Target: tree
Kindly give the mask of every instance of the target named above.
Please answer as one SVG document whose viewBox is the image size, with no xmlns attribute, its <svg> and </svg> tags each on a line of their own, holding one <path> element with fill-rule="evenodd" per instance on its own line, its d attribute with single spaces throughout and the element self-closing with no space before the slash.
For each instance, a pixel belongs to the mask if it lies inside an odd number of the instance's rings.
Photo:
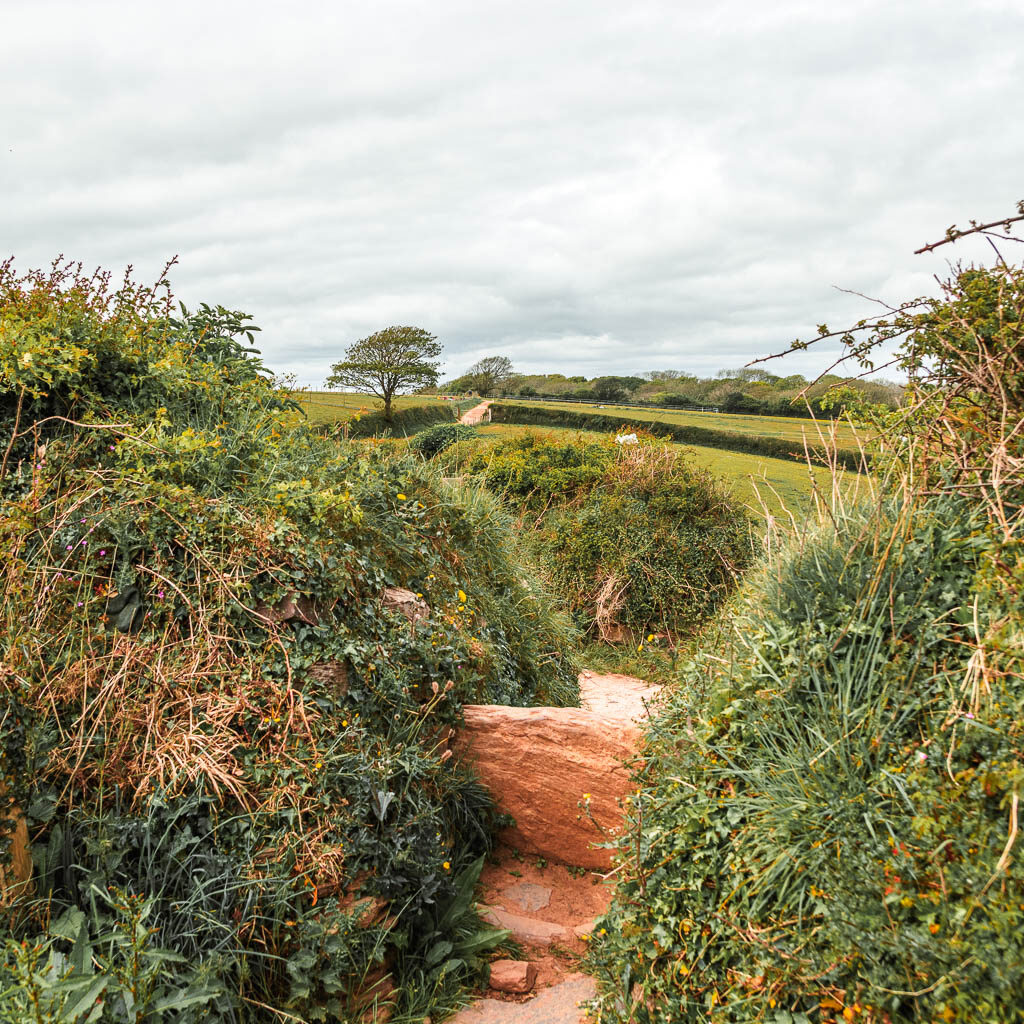
<svg viewBox="0 0 1024 1024">
<path fill-rule="evenodd" d="M 419 328 L 406 326 L 391 326 L 354 343 L 346 350 L 345 359 L 332 365 L 332 372 L 326 382 L 327 388 L 346 387 L 369 392 L 383 400 L 385 420 L 392 420 L 392 400 L 397 394 L 436 384 L 439 376 L 439 358 L 442 348 L 434 336 Z"/>
<path fill-rule="evenodd" d="M 643 378 L 628 376 L 602 376 L 594 379 L 591 383 L 592 392 L 597 399 L 604 401 L 615 401 L 626 397 L 644 383 Z"/>
<path fill-rule="evenodd" d="M 474 364 L 468 372 L 467 376 L 473 379 L 473 387 L 481 397 L 486 397 L 495 391 L 505 386 L 515 374 L 511 361 L 507 356 L 491 356 L 483 359 Z"/>
</svg>

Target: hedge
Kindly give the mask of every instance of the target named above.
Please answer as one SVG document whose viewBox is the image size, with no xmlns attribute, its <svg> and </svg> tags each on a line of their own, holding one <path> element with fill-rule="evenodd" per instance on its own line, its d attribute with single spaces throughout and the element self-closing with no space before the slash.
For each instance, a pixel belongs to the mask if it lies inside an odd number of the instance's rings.
<svg viewBox="0 0 1024 1024">
<path fill-rule="evenodd" d="M 663 436 L 683 444 L 703 446 L 801 462 L 806 461 L 806 452 L 788 440 L 760 435 L 751 435 L 702 427 L 647 420 L 637 424 L 630 424 L 618 417 L 559 409 L 552 409 L 508 403 L 497 403 L 491 406 L 492 422 L 520 423 L 547 426 L 559 426 L 602 432 L 631 432 L 639 428 Z M 864 458 L 860 453 L 847 449 L 835 449 L 835 462 L 843 468 L 855 471 L 863 468 Z M 817 460 L 825 463 L 824 457 Z"/>
</svg>

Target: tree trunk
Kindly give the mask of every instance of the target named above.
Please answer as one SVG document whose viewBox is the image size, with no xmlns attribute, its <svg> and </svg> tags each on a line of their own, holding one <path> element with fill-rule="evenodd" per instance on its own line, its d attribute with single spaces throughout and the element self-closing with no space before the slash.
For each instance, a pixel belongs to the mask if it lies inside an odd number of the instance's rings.
<svg viewBox="0 0 1024 1024">
<path fill-rule="evenodd" d="M 392 420 L 392 395 L 389 393 L 384 396 L 384 417 L 386 421 L 390 423 Z"/>
</svg>

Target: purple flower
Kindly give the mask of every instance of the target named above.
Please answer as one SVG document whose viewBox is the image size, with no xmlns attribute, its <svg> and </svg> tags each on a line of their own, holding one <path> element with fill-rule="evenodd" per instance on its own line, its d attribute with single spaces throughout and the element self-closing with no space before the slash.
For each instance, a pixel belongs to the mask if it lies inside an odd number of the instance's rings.
<svg viewBox="0 0 1024 1024">
<path fill-rule="evenodd" d="M 71 551 L 72 549 L 72 545 L 67 545 L 66 548 L 67 551 Z"/>
<path fill-rule="evenodd" d="M 106 555 L 106 551 L 105 549 L 101 549 L 99 553 L 101 557 Z"/>
<path fill-rule="evenodd" d="M 968 719 L 974 719 L 975 715 L 971 712 L 967 712 L 964 717 Z"/>
<path fill-rule="evenodd" d="M 77 603 L 77 607 L 81 607 L 83 606 L 83 602 L 80 601 Z"/>
<path fill-rule="evenodd" d="M 162 590 L 158 591 L 157 596 L 160 600 L 164 598 L 164 592 L 165 591 Z"/>
</svg>

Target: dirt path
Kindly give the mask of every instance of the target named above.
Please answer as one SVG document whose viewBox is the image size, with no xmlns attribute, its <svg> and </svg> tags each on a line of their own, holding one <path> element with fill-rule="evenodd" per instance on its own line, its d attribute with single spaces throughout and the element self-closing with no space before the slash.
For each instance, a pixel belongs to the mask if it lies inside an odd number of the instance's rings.
<svg viewBox="0 0 1024 1024">
<path fill-rule="evenodd" d="M 571 821 L 554 849 L 567 860 L 542 852 L 545 840 L 530 829 L 528 808 L 536 812 L 536 830 L 549 833 L 552 810 L 567 818 L 579 819 L 575 793 L 567 807 L 559 803 L 561 785 L 552 745 L 564 747 L 566 763 L 579 772 L 579 784 L 595 791 L 584 795 L 596 801 L 611 761 L 636 748 L 643 719 L 659 688 L 632 677 L 584 672 L 580 675 L 581 709 L 536 708 L 525 709 L 467 708 L 467 721 L 475 720 L 470 748 L 482 777 L 502 807 L 518 813 L 518 828 L 509 831 L 481 875 L 478 911 L 487 922 L 509 930 L 523 948 L 525 962 L 492 964 L 492 986 L 518 974 L 529 990 L 522 992 L 492 990 L 451 1019 L 451 1024 L 582 1024 L 586 1019 L 579 1005 L 597 994 L 594 981 L 579 969 L 596 922 L 608 909 L 613 885 L 607 863 L 597 867 L 590 849 L 594 839 Z M 524 754 L 523 764 L 540 763 L 538 771 L 518 770 L 517 754 Z M 493 731 L 479 724 L 493 712 Z M 594 750 L 607 735 L 608 753 Z M 629 741 L 622 747 L 623 729 Z M 590 867 L 578 866 L 589 859 Z"/>
<path fill-rule="evenodd" d="M 489 422 L 490 418 L 489 408 L 492 403 L 489 401 L 485 401 L 464 413 L 459 422 L 465 425 L 477 425 L 485 419 Z"/>
</svg>

